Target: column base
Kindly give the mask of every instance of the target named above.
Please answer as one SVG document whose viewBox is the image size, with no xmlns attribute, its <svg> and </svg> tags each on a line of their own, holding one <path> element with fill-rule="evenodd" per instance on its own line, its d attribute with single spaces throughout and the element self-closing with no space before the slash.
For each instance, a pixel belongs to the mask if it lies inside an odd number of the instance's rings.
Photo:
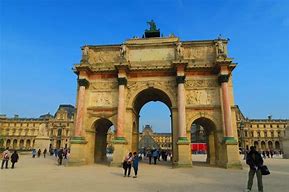
<svg viewBox="0 0 289 192">
<path fill-rule="evenodd" d="M 173 162 L 173 167 L 192 167 L 192 163 L 191 152 L 190 144 L 189 140 L 185 137 L 179 137 L 177 144 L 178 150 L 178 158 L 177 162 Z"/>
<path fill-rule="evenodd" d="M 110 165 L 111 166 L 117 167 L 121 167 L 124 159 L 126 155 L 127 155 L 129 150 L 127 145 L 128 143 L 124 137 L 117 137 L 113 140 L 114 148 L 113 157 L 111 162 Z"/>
<path fill-rule="evenodd" d="M 219 165 L 222 167 L 230 169 L 242 169 L 242 165 L 240 159 L 239 148 L 238 143 L 236 139 L 232 137 L 225 137 L 224 140 L 223 146 L 224 152 L 221 154 L 223 154 L 222 161 L 219 162 Z"/>
<path fill-rule="evenodd" d="M 224 137 L 223 142 L 228 145 L 234 145 L 238 144 L 238 141 L 233 137 Z"/>
<path fill-rule="evenodd" d="M 84 137 L 72 137 L 71 142 L 70 140 L 71 146 L 71 151 L 68 163 L 68 166 L 79 166 L 87 164 L 85 156 L 85 149 L 87 142 Z"/>
</svg>

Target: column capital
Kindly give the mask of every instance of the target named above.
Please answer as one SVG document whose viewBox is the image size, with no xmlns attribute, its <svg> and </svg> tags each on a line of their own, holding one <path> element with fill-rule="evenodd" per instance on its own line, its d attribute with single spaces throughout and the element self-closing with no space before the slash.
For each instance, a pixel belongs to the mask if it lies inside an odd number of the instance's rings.
<svg viewBox="0 0 289 192">
<path fill-rule="evenodd" d="M 229 75 L 222 74 L 218 76 L 218 80 L 219 84 L 221 84 L 225 82 L 228 82 L 229 80 Z"/>
<path fill-rule="evenodd" d="M 89 81 L 85 79 L 78 79 L 78 85 L 80 86 L 84 86 L 86 89 L 89 85 Z"/>
<path fill-rule="evenodd" d="M 127 79 L 124 77 L 119 77 L 118 79 L 117 77 L 118 83 L 118 85 L 127 85 Z"/>
<path fill-rule="evenodd" d="M 176 80 L 177 84 L 183 84 L 185 81 L 186 76 L 176 76 Z"/>
</svg>

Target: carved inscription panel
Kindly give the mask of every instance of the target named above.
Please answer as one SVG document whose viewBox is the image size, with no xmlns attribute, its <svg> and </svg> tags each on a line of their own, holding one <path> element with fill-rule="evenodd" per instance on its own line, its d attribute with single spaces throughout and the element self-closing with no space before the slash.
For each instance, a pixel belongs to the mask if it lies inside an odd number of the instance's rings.
<svg viewBox="0 0 289 192">
<path fill-rule="evenodd" d="M 150 61 L 158 61 L 163 60 L 161 61 L 169 60 L 173 60 L 175 57 L 175 50 L 172 46 L 172 48 L 167 48 L 161 47 L 163 48 L 155 48 L 137 49 L 130 49 L 129 54 L 129 60 L 133 62 Z"/>
<path fill-rule="evenodd" d="M 202 87 L 217 87 L 218 85 L 217 80 L 215 79 L 198 79 L 194 80 L 186 80 L 185 85 L 186 89 L 194 89 Z"/>
</svg>

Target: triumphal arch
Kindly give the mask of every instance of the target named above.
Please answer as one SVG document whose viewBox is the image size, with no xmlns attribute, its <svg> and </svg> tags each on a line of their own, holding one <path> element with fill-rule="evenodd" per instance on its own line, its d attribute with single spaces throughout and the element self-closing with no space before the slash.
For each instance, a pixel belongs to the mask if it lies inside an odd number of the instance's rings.
<svg viewBox="0 0 289 192">
<path fill-rule="evenodd" d="M 152 101 L 160 101 L 167 105 L 171 113 L 172 136 L 173 146 L 173 158 L 172 165 L 177 166 L 192 166 L 192 160 L 190 144 L 191 138 L 191 124 L 196 123 L 205 127 L 208 137 L 208 164 L 224 167 L 240 167 L 240 162 L 237 141 L 237 133 L 235 116 L 232 78 L 232 72 L 236 65 L 228 55 L 227 48 L 228 40 L 220 37 L 213 40 L 189 41 L 183 41 L 172 35 L 168 37 L 160 37 L 159 32 L 152 24 L 150 29 L 145 31 L 143 38 L 131 38 L 121 44 L 111 45 L 86 45 L 82 47 L 82 59 L 80 64 L 75 65 L 75 72 L 78 77 L 77 111 L 74 134 L 71 140 L 71 152 L 70 165 L 91 164 L 105 159 L 106 153 L 106 136 L 108 128 L 113 125 L 116 130 L 114 141 L 114 149 L 112 165 L 121 165 L 124 157 L 129 151 L 138 151 L 139 112 L 146 103 Z"/>
</svg>

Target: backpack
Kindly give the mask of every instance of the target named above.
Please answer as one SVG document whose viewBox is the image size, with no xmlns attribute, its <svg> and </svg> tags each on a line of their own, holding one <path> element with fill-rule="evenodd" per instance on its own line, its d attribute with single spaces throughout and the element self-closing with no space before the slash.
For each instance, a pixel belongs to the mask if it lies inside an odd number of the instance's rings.
<svg viewBox="0 0 289 192">
<path fill-rule="evenodd" d="M 6 160 L 9 159 L 8 153 L 5 153 L 4 156 L 5 161 Z"/>
</svg>

